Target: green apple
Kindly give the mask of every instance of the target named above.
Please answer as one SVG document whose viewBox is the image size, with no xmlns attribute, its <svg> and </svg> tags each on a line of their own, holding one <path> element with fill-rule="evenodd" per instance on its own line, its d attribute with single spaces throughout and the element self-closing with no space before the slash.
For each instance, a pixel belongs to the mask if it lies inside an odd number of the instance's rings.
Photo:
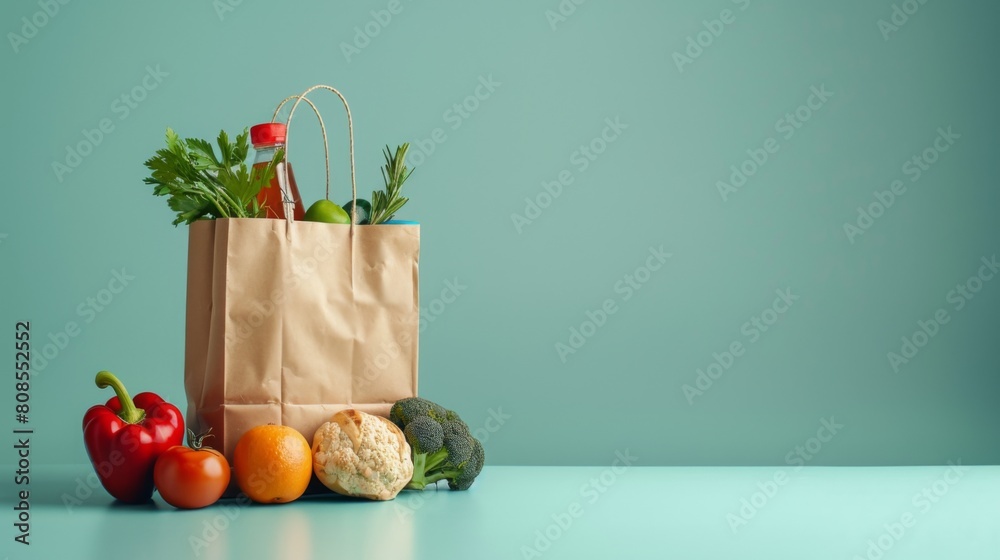
<svg viewBox="0 0 1000 560">
<path fill-rule="evenodd" d="M 322 198 L 309 207 L 304 216 L 304 221 L 340 224 L 350 224 L 351 218 L 349 214 L 342 208 L 335 203 Z"/>
</svg>

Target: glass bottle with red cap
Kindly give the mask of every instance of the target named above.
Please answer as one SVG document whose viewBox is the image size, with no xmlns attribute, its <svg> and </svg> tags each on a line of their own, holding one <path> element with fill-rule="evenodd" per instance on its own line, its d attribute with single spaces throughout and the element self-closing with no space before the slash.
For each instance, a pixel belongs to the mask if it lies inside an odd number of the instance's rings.
<svg viewBox="0 0 1000 560">
<path fill-rule="evenodd" d="M 265 217 L 282 219 L 286 218 L 286 209 L 292 208 L 294 220 L 303 220 L 305 210 L 296 183 L 291 165 L 286 160 L 275 164 L 275 173 L 269 184 L 262 188 L 257 198 L 259 206 L 266 211 Z M 285 124 L 272 122 L 252 126 L 250 130 L 251 141 L 256 151 L 256 155 L 253 167 L 253 172 L 259 172 L 272 161 L 277 149 L 285 147 L 287 129 Z M 287 166 L 287 184 L 285 184 L 285 173 L 283 168 Z"/>
</svg>

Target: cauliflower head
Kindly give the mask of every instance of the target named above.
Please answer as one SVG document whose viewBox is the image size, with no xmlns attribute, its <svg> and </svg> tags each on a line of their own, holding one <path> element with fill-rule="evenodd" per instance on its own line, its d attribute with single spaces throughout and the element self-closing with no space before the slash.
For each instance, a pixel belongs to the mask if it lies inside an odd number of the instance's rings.
<svg viewBox="0 0 1000 560">
<path fill-rule="evenodd" d="M 314 471 L 321 482 L 330 489 L 340 494 L 377 500 L 391 500 L 407 485 L 414 473 L 410 447 L 400 429 L 388 419 L 351 409 L 347 409 L 337 413 L 315 432 L 312 445 Z"/>
</svg>

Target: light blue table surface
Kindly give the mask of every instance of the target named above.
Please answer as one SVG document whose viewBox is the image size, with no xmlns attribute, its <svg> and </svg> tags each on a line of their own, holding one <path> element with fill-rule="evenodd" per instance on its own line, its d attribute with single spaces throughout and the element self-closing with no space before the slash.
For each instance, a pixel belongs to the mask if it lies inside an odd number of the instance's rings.
<svg viewBox="0 0 1000 560">
<path fill-rule="evenodd" d="M 65 558 L 95 559 L 270 558 L 418 559 L 627 558 L 726 559 L 1000 559 L 1000 467 L 800 468 L 620 467 L 617 472 L 608 467 L 487 467 L 470 492 L 431 490 L 421 493 L 405 492 L 393 502 L 352 501 L 335 497 L 313 498 L 278 506 L 222 504 L 195 511 L 177 511 L 157 497 L 147 506 L 116 506 L 101 487 L 72 507 L 65 505 L 67 495 L 86 496 L 88 465 L 35 468 L 31 482 L 30 547 L 15 543 L 12 477 L 4 486 L 1 524 L 5 527 L 0 557 L 52 559 Z"/>
</svg>

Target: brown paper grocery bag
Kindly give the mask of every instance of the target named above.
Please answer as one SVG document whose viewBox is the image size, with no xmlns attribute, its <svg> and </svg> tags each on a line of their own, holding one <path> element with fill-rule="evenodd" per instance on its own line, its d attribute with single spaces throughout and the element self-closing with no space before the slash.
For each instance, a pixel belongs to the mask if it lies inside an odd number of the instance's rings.
<svg viewBox="0 0 1000 560">
<path fill-rule="evenodd" d="M 314 431 L 340 409 L 351 408 L 386 416 L 393 401 L 417 395 L 419 297 L 418 291 L 419 225 L 342 225 L 259 218 L 206 220 L 191 224 L 189 238 L 185 365 L 188 425 L 197 432 L 211 429 L 215 437 L 208 444 L 222 451 L 231 462 L 238 437 L 254 426 L 270 423 L 290 426 L 302 433 L 311 444 Z M 352 137 L 352 192 L 355 197 Z M 295 99 L 297 105 L 312 88 Z"/>
</svg>

